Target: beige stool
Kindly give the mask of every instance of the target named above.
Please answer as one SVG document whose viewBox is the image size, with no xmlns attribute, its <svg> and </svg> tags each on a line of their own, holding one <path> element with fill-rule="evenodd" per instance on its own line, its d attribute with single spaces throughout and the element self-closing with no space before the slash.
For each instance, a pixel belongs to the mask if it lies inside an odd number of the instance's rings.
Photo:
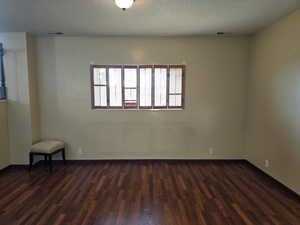
<svg viewBox="0 0 300 225">
<path fill-rule="evenodd" d="M 65 154 L 65 143 L 61 141 L 51 140 L 45 140 L 47 141 L 42 141 L 32 145 L 29 155 L 29 159 L 30 163 L 29 167 L 29 171 L 31 171 L 33 164 L 35 155 L 43 155 L 45 158 L 45 162 L 48 162 L 49 166 L 49 171 L 52 172 L 52 155 L 61 152 L 64 164 L 66 163 Z"/>
</svg>

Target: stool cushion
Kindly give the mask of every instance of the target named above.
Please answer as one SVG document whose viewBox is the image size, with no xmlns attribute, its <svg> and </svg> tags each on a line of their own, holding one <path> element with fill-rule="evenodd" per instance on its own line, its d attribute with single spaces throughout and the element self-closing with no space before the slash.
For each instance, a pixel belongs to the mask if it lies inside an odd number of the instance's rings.
<svg viewBox="0 0 300 225">
<path fill-rule="evenodd" d="M 31 152 L 40 153 L 52 153 L 56 151 L 56 150 L 63 149 L 65 146 L 64 142 L 60 141 L 52 140 L 48 140 L 46 141 L 42 141 L 35 144 L 31 146 Z"/>
</svg>

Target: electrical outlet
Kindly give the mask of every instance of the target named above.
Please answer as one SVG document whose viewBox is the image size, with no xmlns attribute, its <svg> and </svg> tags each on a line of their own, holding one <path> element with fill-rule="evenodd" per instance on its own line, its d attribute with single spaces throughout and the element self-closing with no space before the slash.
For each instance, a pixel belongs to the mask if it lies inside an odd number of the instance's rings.
<svg viewBox="0 0 300 225">
<path fill-rule="evenodd" d="M 265 160 L 265 167 L 268 168 L 269 168 L 270 164 L 269 160 Z"/>
<path fill-rule="evenodd" d="M 211 146 L 209 149 L 209 154 L 212 155 L 214 154 L 214 150 Z"/>
</svg>

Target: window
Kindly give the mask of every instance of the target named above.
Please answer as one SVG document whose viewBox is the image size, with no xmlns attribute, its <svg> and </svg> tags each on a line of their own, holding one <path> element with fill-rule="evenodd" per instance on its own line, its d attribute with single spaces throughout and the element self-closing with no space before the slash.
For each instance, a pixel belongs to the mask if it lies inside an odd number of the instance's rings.
<svg viewBox="0 0 300 225">
<path fill-rule="evenodd" d="M 140 66 L 139 69 L 139 108 L 146 109 L 152 108 L 152 67 L 150 66 Z"/>
<path fill-rule="evenodd" d="M 4 64 L 3 60 L 4 52 L 3 46 L 0 42 L 0 99 L 6 99 L 6 88 L 5 83 L 4 68 Z"/>
<path fill-rule="evenodd" d="M 131 67 L 127 66 L 125 67 L 124 68 L 124 107 L 127 108 L 137 108 L 137 67 Z"/>
<path fill-rule="evenodd" d="M 122 68 L 120 67 L 111 67 L 109 68 L 108 69 L 108 80 L 109 98 L 108 97 L 109 107 L 112 108 L 122 108 L 122 99 L 123 95 L 122 90 Z"/>
<path fill-rule="evenodd" d="M 181 65 L 126 65 L 122 66 L 112 65 L 91 65 L 91 82 L 92 108 L 105 109 L 183 109 L 184 105 L 184 86 L 185 66 Z"/>
<path fill-rule="evenodd" d="M 169 79 L 169 93 L 168 91 L 169 99 L 169 107 L 179 107 L 182 105 L 183 81 L 183 76 L 182 69 L 177 67 L 170 67 L 169 74 L 170 72 Z"/>
<path fill-rule="evenodd" d="M 154 68 L 154 108 L 166 108 L 167 106 L 167 67 L 160 66 Z"/>
</svg>

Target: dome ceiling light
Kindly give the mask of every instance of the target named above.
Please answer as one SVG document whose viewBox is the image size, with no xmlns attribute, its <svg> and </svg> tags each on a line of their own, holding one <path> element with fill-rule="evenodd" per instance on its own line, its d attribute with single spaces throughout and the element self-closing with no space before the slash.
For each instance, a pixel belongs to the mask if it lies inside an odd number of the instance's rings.
<svg viewBox="0 0 300 225">
<path fill-rule="evenodd" d="M 120 8 L 124 10 L 125 10 L 131 7 L 133 4 L 135 0 L 114 0 L 116 5 Z"/>
</svg>

